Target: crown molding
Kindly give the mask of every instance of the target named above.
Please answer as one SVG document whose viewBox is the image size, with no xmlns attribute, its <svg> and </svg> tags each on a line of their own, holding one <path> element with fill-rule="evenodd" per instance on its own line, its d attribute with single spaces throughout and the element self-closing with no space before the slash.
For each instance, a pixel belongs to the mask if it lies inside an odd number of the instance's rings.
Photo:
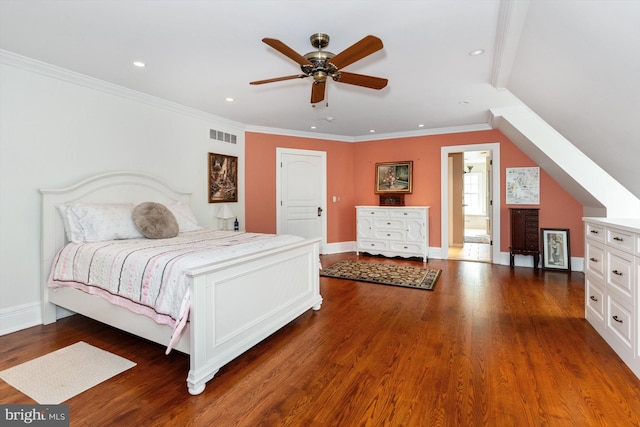
<svg viewBox="0 0 640 427">
<path fill-rule="evenodd" d="M 254 126 L 245 124 L 176 103 L 141 92 L 130 89 L 46 63 L 23 56 L 4 50 L 0 50 L 0 64 L 11 66 L 27 71 L 106 93 L 185 115 L 219 124 L 225 124 L 243 131 L 296 137 L 344 142 L 361 142 L 411 137 L 478 131 L 491 129 L 489 123 L 455 127 L 426 129 L 411 131 L 381 134 L 372 134 L 354 137 L 331 134 L 292 130 L 288 129 Z"/>
<path fill-rule="evenodd" d="M 246 126 L 241 123 L 230 120 L 226 118 L 214 115 L 141 92 L 130 89 L 46 63 L 5 50 L 0 50 L 0 64 L 3 64 L 73 84 L 142 103 L 199 119 L 216 122 L 218 124 L 223 124 L 244 130 Z"/>
</svg>

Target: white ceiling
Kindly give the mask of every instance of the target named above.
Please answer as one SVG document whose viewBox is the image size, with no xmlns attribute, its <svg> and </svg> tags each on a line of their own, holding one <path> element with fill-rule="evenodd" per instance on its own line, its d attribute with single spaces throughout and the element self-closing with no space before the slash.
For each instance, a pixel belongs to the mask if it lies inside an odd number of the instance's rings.
<svg viewBox="0 0 640 427">
<path fill-rule="evenodd" d="M 525 103 L 636 195 L 640 197 L 640 183 L 635 164 L 640 158 L 637 124 L 640 113 L 640 1 L 632 0 L 349 0 L 319 2 L 306 0 L 181 0 L 0 0 L 0 49 L 22 55 L 255 127 L 341 136 L 355 141 L 381 134 L 416 134 L 489 128 L 489 109 Z M 301 54 L 312 51 L 308 36 L 319 31 L 329 34 L 331 41 L 327 49 L 336 54 L 370 33 L 381 38 L 385 48 L 345 68 L 351 72 L 388 78 L 389 86 L 379 91 L 328 81 L 327 104 L 310 105 L 311 79 L 297 79 L 250 87 L 248 82 L 299 73 L 299 65 L 260 41 L 263 37 L 277 38 Z M 142 70 L 131 65 L 136 60 L 147 63 Z M 486 50 L 482 56 L 468 55 L 477 48 Z"/>
<path fill-rule="evenodd" d="M 500 4 L 499 0 L 439 1 L 327 1 L 320 3 L 313 1 L 155 1 L 1 0 L 0 48 L 253 126 L 309 131 L 312 125 L 317 126 L 316 132 L 354 137 L 368 135 L 371 128 L 378 133 L 417 131 L 419 123 L 429 129 L 488 124 L 488 108 L 513 104 L 514 98 L 506 91 L 500 91 L 491 85 Z M 369 34 L 377 35 L 384 43 L 384 49 L 349 66 L 345 70 L 389 79 L 389 85 L 380 91 L 329 81 L 327 85 L 327 104 L 310 105 L 311 79 L 292 80 L 251 87 L 248 82 L 301 73 L 295 62 L 261 42 L 263 37 L 277 38 L 301 54 L 315 50 L 309 42 L 310 35 L 317 32 L 327 33 L 331 39 L 326 49 L 336 54 Z M 136 59 L 148 64 L 144 69 L 136 69 L 132 64 Z M 468 55 L 475 49 L 485 49 L 485 54 L 477 56 Z M 234 98 L 233 104 L 224 100 L 228 97 Z"/>
</svg>

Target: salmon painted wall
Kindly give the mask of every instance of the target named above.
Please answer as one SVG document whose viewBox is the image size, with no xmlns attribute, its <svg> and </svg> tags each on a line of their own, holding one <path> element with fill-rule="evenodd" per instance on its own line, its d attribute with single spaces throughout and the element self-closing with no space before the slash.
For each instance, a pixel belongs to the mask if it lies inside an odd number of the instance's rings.
<svg viewBox="0 0 640 427">
<path fill-rule="evenodd" d="M 245 137 L 245 204 L 246 208 L 245 217 L 247 231 L 270 233 L 276 233 L 276 148 L 286 148 L 322 151 L 326 152 L 327 164 L 327 243 L 355 241 L 355 217 L 353 197 L 353 144 L 326 140 L 246 132 Z M 332 196 L 340 197 L 340 202 L 332 202 Z"/>
<path fill-rule="evenodd" d="M 446 146 L 491 143 L 500 143 L 501 189 L 500 201 L 501 211 L 501 234 L 500 251 L 508 252 L 510 235 L 508 210 L 510 206 L 506 205 L 505 190 L 505 168 L 538 166 L 498 130 L 414 137 L 355 143 L 354 184 L 355 204 L 377 204 L 378 197 L 373 191 L 375 168 L 376 162 L 402 161 L 413 160 L 413 193 L 405 196 L 405 204 L 410 205 L 430 205 L 430 246 L 439 248 L 441 239 L 441 172 L 440 168 L 441 154 L 441 147 Z M 583 207 L 547 174 L 541 170 L 541 180 L 540 184 L 541 202 L 539 206 L 530 206 L 540 208 L 540 228 L 570 228 L 571 256 L 583 257 L 583 230 L 582 217 Z M 361 180 L 356 177 L 366 177 Z M 517 207 L 527 207 L 522 204 Z"/>
<path fill-rule="evenodd" d="M 378 204 L 378 197 L 374 192 L 375 163 L 381 162 L 413 160 L 413 193 L 405 196 L 406 205 L 430 205 L 430 247 L 439 247 L 441 239 L 440 160 L 442 146 L 490 143 L 500 143 L 501 185 L 500 205 L 501 209 L 501 252 L 508 252 L 509 234 L 508 206 L 505 202 L 505 168 L 536 166 L 534 162 L 497 130 L 413 137 L 353 143 L 255 133 L 247 133 L 245 137 L 246 197 L 246 226 L 248 231 L 265 232 L 276 232 L 275 179 L 275 147 L 316 150 L 327 152 L 327 173 L 328 243 L 355 241 L 355 218 L 354 205 Z M 571 256 L 583 257 L 583 241 L 582 206 L 541 169 L 541 201 L 540 206 L 540 228 L 570 228 Z M 330 202 L 335 194 L 342 199 L 339 203 Z"/>
</svg>

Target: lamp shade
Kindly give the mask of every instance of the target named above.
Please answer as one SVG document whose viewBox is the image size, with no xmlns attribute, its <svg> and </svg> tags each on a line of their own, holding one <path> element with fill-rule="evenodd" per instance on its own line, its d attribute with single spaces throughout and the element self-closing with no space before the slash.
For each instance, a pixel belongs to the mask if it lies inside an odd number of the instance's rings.
<svg viewBox="0 0 640 427">
<path fill-rule="evenodd" d="M 233 218 L 237 217 L 236 216 L 232 209 L 226 204 L 223 204 L 218 210 L 216 214 L 216 218 L 225 220 Z"/>
</svg>

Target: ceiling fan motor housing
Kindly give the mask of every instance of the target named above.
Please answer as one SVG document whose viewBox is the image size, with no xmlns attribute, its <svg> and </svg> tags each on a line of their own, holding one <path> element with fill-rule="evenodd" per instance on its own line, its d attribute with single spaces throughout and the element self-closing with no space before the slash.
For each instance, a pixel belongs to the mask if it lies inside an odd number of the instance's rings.
<svg viewBox="0 0 640 427">
<path fill-rule="evenodd" d="M 301 69 L 305 74 L 313 76 L 315 82 L 325 82 L 328 76 L 333 74 L 338 69 L 328 62 L 328 61 L 336 55 L 327 51 L 312 51 L 303 56 L 314 65 L 313 66 L 305 65 L 301 65 Z"/>
</svg>

